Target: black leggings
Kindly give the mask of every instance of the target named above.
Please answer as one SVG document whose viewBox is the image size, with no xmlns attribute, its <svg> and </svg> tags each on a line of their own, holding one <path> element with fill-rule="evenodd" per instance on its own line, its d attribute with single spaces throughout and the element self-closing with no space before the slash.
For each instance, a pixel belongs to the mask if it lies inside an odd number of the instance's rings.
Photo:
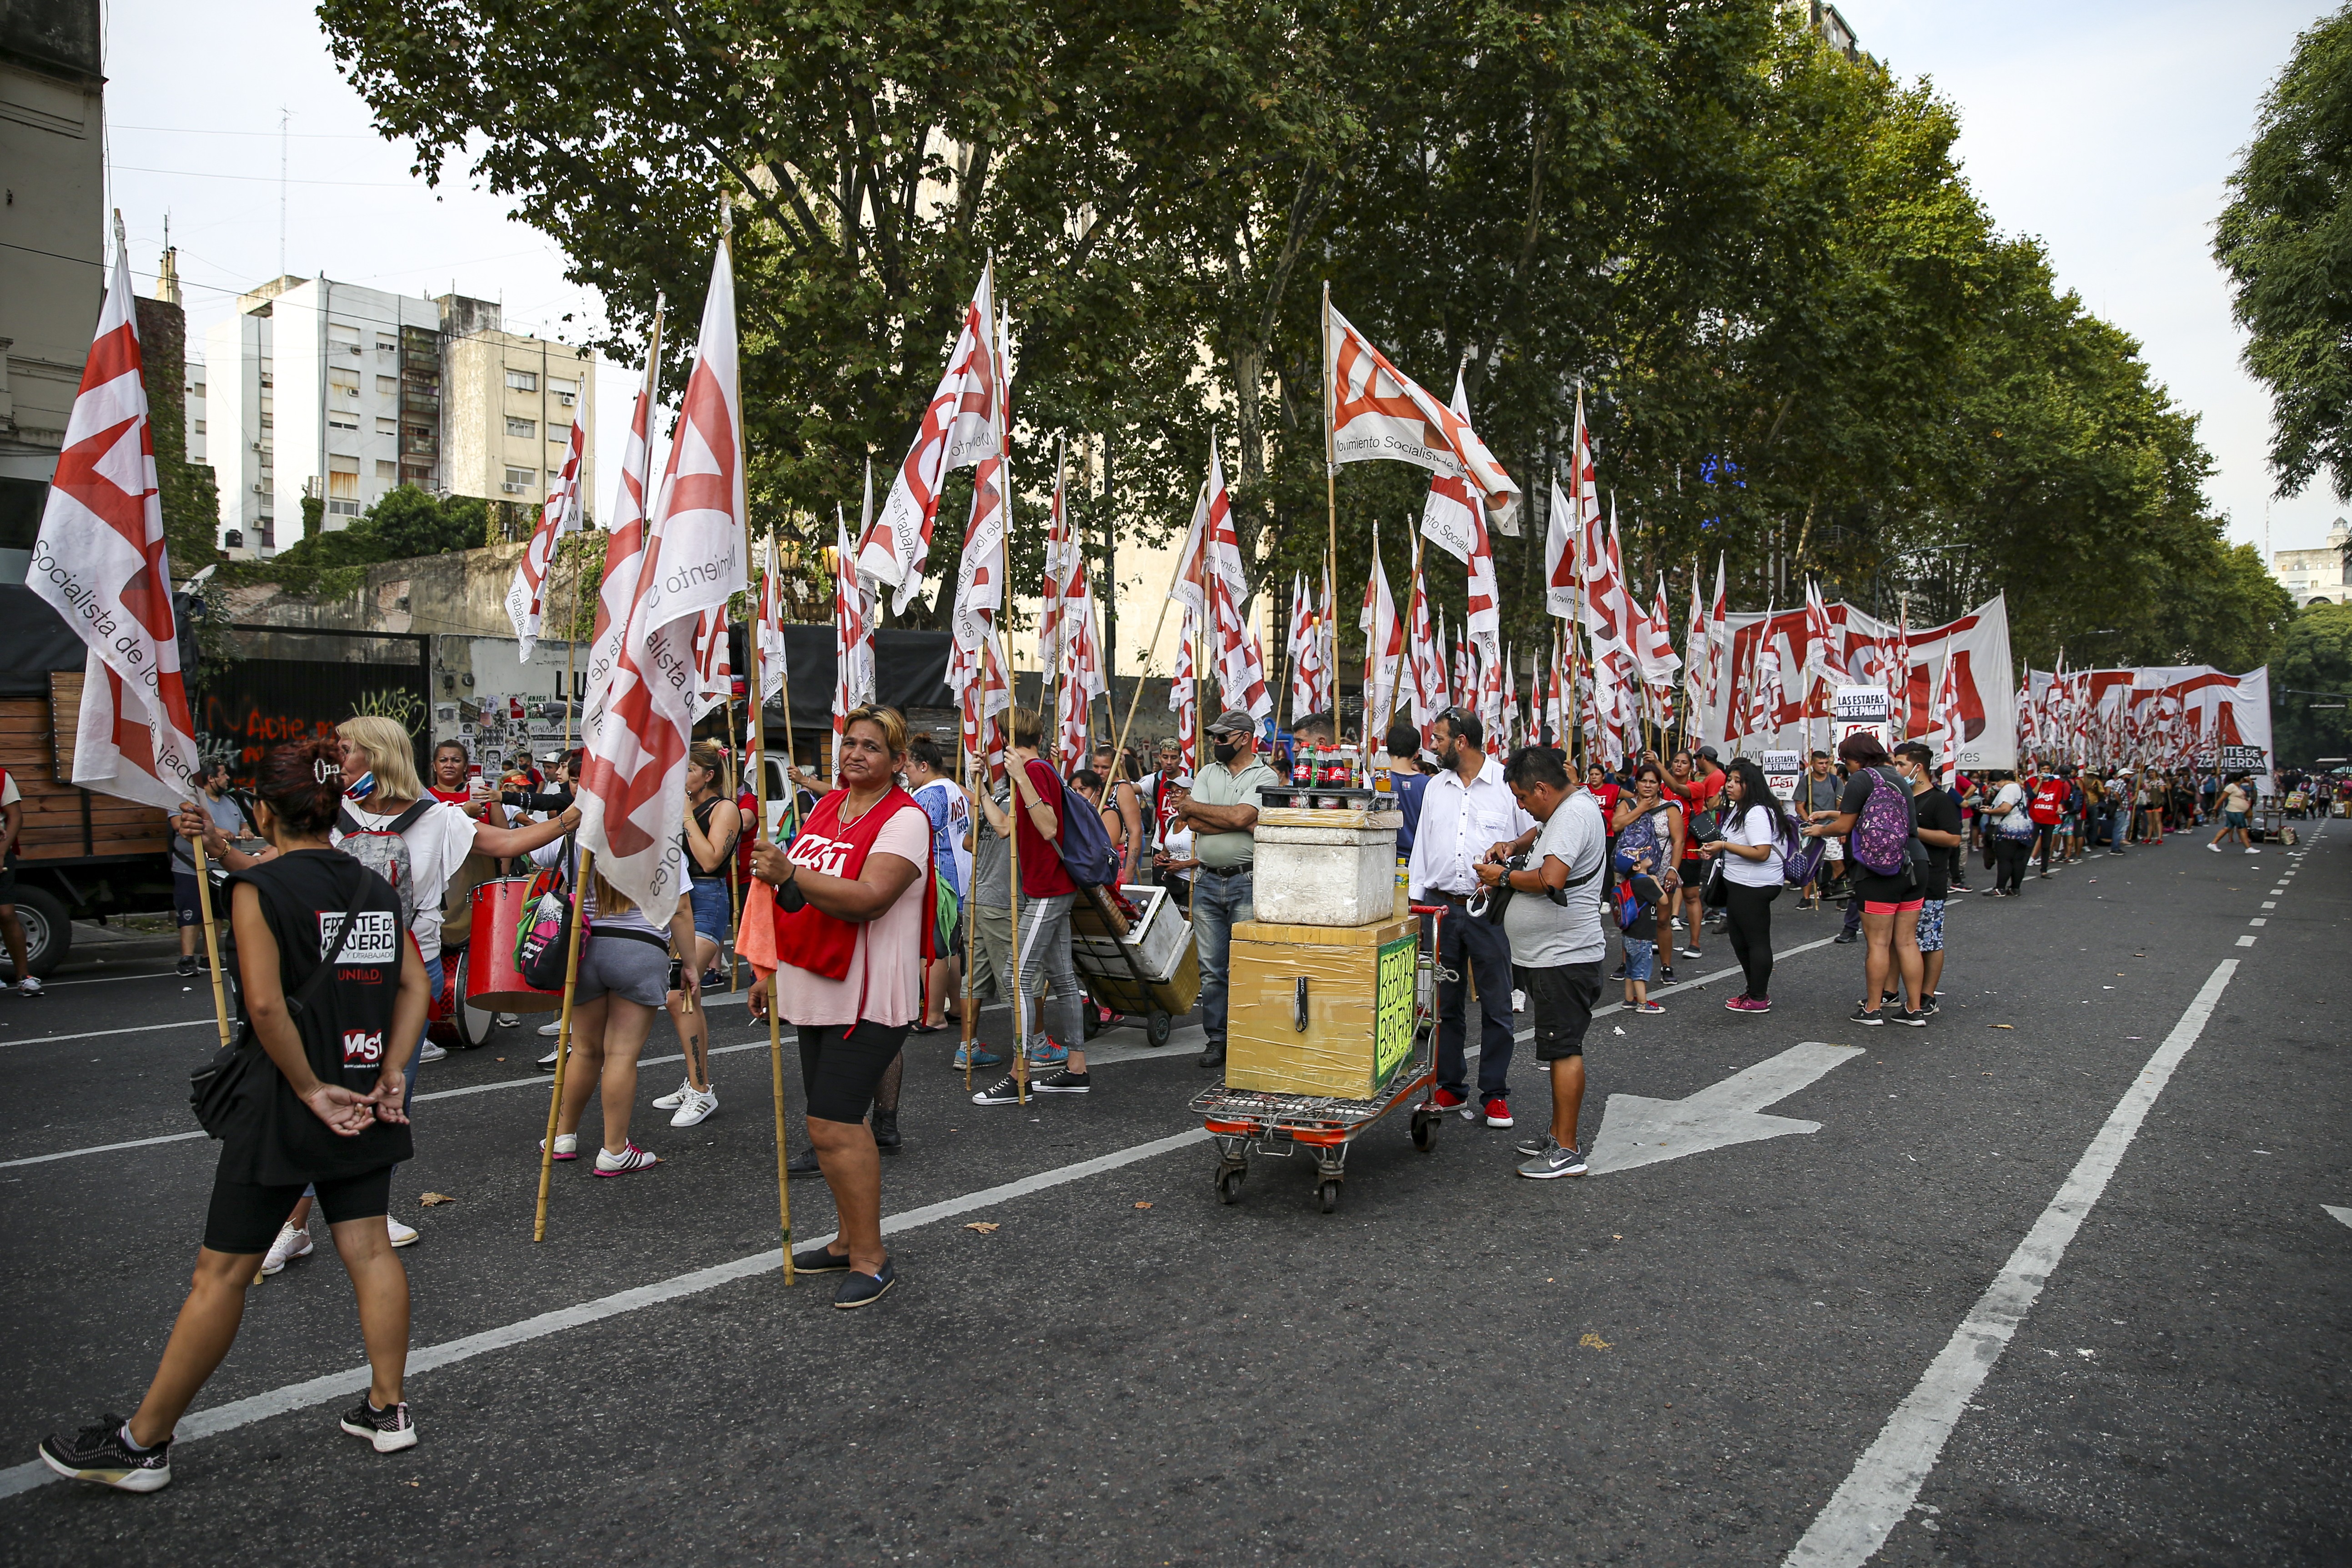
<svg viewBox="0 0 2352 1568">
<path fill-rule="evenodd" d="M 2032 841 L 1998 837 L 1993 841 L 1996 872 L 1995 886 L 1997 889 L 2011 893 L 2018 892 L 2032 847 Z"/>
<path fill-rule="evenodd" d="M 1754 887 L 1727 881 L 1725 885 L 1727 939 L 1747 979 L 1745 994 L 1753 1000 L 1769 1000 L 1769 987 L 1774 963 L 1770 936 L 1770 905 L 1780 890 L 1778 886 Z"/>
<path fill-rule="evenodd" d="M 883 1077 L 902 1048 L 908 1027 L 862 1021 L 853 1026 L 803 1025 L 796 1028 L 808 1117 L 850 1124 L 864 1121 Z"/>
</svg>

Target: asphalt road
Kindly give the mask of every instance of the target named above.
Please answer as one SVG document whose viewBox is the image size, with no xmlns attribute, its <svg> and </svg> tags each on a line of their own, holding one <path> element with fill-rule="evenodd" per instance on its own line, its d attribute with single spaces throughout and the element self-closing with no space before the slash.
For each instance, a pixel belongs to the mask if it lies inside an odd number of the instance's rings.
<svg viewBox="0 0 2352 1568">
<path fill-rule="evenodd" d="M 1517 1180 L 1509 1145 L 1547 1112 L 1536 1064 L 1515 1065 L 1517 1133 L 1448 1121 L 1423 1156 L 1396 1118 L 1356 1146 L 1339 1212 L 1317 1212 L 1306 1161 L 1257 1158 L 1239 1205 L 1221 1205 L 1188 1100 L 1205 1078 L 1188 1052 L 1114 1032 L 1092 1096 L 1012 1109 L 971 1106 L 937 1037 L 909 1058 L 903 1153 L 884 1166 L 899 1288 L 873 1310 L 831 1311 L 831 1279 L 781 1284 L 763 1034 L 721 1005 L 718 1059 L 721 1114 L 688 1132 L 641 1104 L 636 1136 L 666 1163 L 620 1182 L 559 1166 L 548 1242 L 529 1241 L 545 1089 L 526 1033 L 423 1069 L 416 1161 L 395 1184 L 416 1305 L 409 1394 L 424 1442 L 386 1458 L 336 1433 L 333 1417 L 364 1376 L 349 1289 L 326 1247 L 252 1291 L 239 1343 L 184 1426 L 171 1489 L 142 1499 L 47 1481 L 34 1440 L 136 1403 L 186 1284 L 215 1157 L 184 1110 L 185 1072 L 210 1047 L 209 996 L 133 951 L 62 975 L 43 1002 L 0 998 L 0 1312 L 16 1349 L 0 1370 L 0 1559 L 25 1563 L 132 1561 L 482 1563 L 630 1553 L 695 1562 L 1064 1562 L 2260 1563 L 2352 1559 L 2347 1373 L 2352 1201 L 2342 983 L 2352 916 L 2352 825 L 2255 858 L 2210 856 L 2189 838 L 2029 882 L 2024 899 L 1955 900 L 1945 1014 L 1926 1030 L 1849 1026 L 1861 950 L 1819 944 L 1783 958 L 1768 1016 L 1723 1012 L 1724 981 L 1662 993 L 1667 1013 L 1595 1024 L 1583 1141 L 1622 1143 L 1646 1100 L 1682 1100 L 1759 1064 L 1813 1063 L 1765 1113 L 1818 1126 L 1570 1181 Z M 1775 931 L 1784 952 L 1832 935 L 1836 920 L 1782 902 Z M 803 1241 L 833 1228 L 821 1183 L 792 1192 Z M 677 1081 L 667 1062 L 643 1073 L 645 1100 Z M 1729 965 L 1719 937 L 1685 979 Z"/>
</svg>

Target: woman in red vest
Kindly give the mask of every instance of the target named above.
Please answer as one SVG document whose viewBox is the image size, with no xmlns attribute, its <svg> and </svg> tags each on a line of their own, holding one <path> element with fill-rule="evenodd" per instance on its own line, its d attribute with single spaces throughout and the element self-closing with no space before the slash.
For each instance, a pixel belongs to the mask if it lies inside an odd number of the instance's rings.
<svg viewBox="0 0 2352 1568">
<path fill-rule="evenodd" d="M 837 1238 L 794 1254 L 794 1268 L 809 1273 L 847 1271 L 835 1299 L 835 1308 L 862 1308 L 887 1293 L 896 1278 L 881 1240 L 878 1152 L 866 1117 L 882 1077 L 898 1058 L 910 1026 L 919 1019 L 929 934 L 930 824 L 921 805 L 897 783 L 908 738 L 903 717 L 892 709 L 866 705 L 846 714 L 836 751 L 841 786 L 823 796 L 786 850 L 763 841 L 754 850 L 754 873 L 775 899 L 778 969 L 757 983 L 750 995 L 751 1016 L 765 1018 L 772 989 L 778 1013 L 797 1029 L 810 1138 L 840 1215 Z"/>
</svg>

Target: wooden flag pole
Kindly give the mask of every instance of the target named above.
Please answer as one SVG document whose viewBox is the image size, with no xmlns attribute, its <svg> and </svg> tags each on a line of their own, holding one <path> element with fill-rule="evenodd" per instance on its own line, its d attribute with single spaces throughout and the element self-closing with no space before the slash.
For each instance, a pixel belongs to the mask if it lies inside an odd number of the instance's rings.
<svg viewBox="0 0 2352 1568">
<path fill-rule="evenodd" d="M 1163 598 L 1154 629 L 1130 701 L 1126 720 L 1118 727 L 1114 751 L 1122 752 L 1140 700 L 1143 686 L 1164 629 L 1169 604 L 1172 601 L 1175 584 L 1181 575 L 1181 556 L 1171 574 L 1171 595 Z"/>
<path fill-rule="evenodd" d="M 1336 499 L 1336 447 L 1332 421 L 1334 406 L 1329 347 L 1329 287 L 1327 279 L 1322 289 L 1322 323 L 1324 342 L 1325 426 L 1327 451 L 1327 581 L 1337 584 Z M 1334 740 L 1342 732 L 1337 710 L 1338 635 L 1335 614 L 1331 629 L 1329 668 L 1334 671 Z M 1366 756 L 1370 754 L 1371 720 L 1368 703 L 1363 715 L 1361 742 Z"/>
<path fill-rule="evenodd" d="M 772 1097 L 783 1280 L 788 1288 L 796 1283 L 793 1261 L 793 1229 L 790 1213 L 788 1160 L 783 1075 L 776 976 L 772 973 L 766 1010 L 772 1072 Z M 756 599 L 754 624 L 748 640 L 749 691 L 752 705 L 746 727 L 756 725 L 764 731 L 759 703 L 763 683 Z M 765 770 L 763 763 L 754 773 L 755 808 L 761 837 L 765 839 L 767 829 Z M 744 520 L 746 559 L 752 553 L 749 515 Z M 772 543 L 768 561 L 762 563 L 764 576 L 772 574 L 776 564 Z M 789 686 L 784 688 L 789 757 L 790 736 Z M 787 778 L 788 791 L 797 787 Z"/>
<path fill-rule="evenodd" d="M 226 1049 L 231 1042 L 231 1031 L 226 1007 L 215 911 L 210 891 L 208 869 L 201 835 L 191 841 L 205 942 L 211 974 L 211 985 L 220 1047 Z"/>
<path fill-rule="evenodd" d="M 1010 826 L 1008 903 L 1013 980 L 1011 1002 L 1014 1028 L 1013 1073 L 1016 1083 L 1016 1102 L 1025 1107 L 1028 1098 L 1028 1063 L 1023 988 L 1026 968 L 1020 938 L 1021 875 L 1018 834 L 1025 766 L 1008 756 Z M 1003 352 L 1003 312 L 999 308 L 996 320 L 986 324 L 993 340 L 998 403 L 996 416 L 999 465 L 999 505 L 1002 510 L 1000 557 L 1003 582 L 1012 582 L 1010 548 L 1012 489 L 1009 455 L 1009 377 Z M 981 702 L 983 753 L 987 721 L 984 669 Z M 1008 682 L 1013 679 L 1013 671 L 1007 669 Z M 988 653 L 983 646 L 983 666 Z"/>
<path fill-rule="evenodd" d="M 582 846 L 575 863 L 571 928 L 567 942 L 567 965 L 560 1013 L 556 1061 L 552 1079 L 537 1195 L 533 1239 L 535 1244 L 544 1241 L 554 1147 L 562 1101 L 571 1052 L 573 1007 L 584 915 L 584 893 L 593 872 L 593 852 Z"/>
</svg>

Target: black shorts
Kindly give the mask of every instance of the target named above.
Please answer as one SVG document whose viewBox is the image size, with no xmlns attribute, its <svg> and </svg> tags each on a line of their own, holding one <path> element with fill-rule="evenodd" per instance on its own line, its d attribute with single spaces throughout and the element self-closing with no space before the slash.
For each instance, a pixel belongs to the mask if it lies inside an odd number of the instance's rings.
<svg viewBox="0 0 2352 1568">
<path fill-rule="evenodd" d="M 306 1184 L 260 1184 L 235 1182 L 216 1176 L 209 1205 L 203 1245 L 207 1249 L 231 1255 L 265 1254 L 304 1192 Z M 393 1167 L 389 1164 L 360 1174 L 310 1184 L 330 1225 L 386 1215 Z"/>
<path fill-rule="evenodd" d="M 1852 887 L 1855 894 L 1868 902 L 1900 903 L 1922 896 L 1907 868 L 1890 877 L 1873 872 L 1854 861 L 1850 866 Z"/>
<path fill-rule="evenodd" d="M 174 910 L 178 925 L 183 928 L 200 924 L 202 916 L 198 880 L 193 870 L 182 870 L 175 867 L 173 873 Z"/>
<path fill-rule="evenodd" d="M 863 1121 L 873 1102 L 875 1090 L 885 1071 L 899 1053 L 908 1032 L 908 1026 L 885 1026 L 865 1020 L 849 1028 L 835 1025 L 796 1026 L 808 1117 L 847 1124 Z"/>
<path fill-rule="evenodd" d="M 1601 989 L 1601 963 L 1593 962 L 1549 967 L 1514 966 L 1515 984 L 1528 994 L 1537 1059 L 1545 1063 L 1583 1055 L 1583 1043 Z"/>
</svg>

